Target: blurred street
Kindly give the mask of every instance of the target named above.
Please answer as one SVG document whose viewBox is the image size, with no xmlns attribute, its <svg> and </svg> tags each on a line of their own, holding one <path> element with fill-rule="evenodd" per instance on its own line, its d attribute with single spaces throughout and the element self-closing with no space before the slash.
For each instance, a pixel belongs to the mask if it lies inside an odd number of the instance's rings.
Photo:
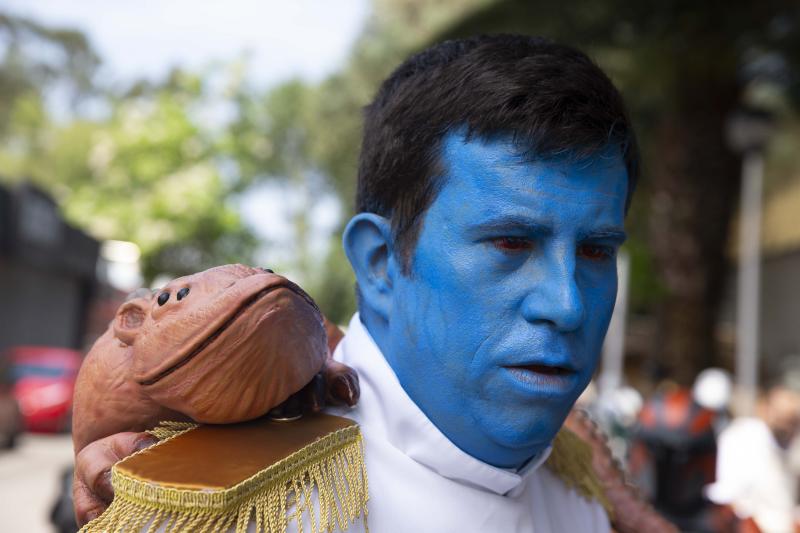
<svg viewBox="0 0 800 533">
<path fill-rule="evenodd" d="M 63 469 L 72 463 L 72 442 L 69 434 L 49 435 L 23 434 L 13 450 L 0 452 L 0 532 L 5 533 L 49 533 L 54 530 L 49 521 L 49 513 L 57 495 L 60 477 Z"/>
</svg>

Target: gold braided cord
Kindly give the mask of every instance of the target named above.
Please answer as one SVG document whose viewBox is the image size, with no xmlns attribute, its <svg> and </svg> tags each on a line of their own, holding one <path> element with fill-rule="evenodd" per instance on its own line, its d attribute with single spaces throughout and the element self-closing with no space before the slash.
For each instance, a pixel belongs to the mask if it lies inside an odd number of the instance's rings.
<svg viewBox="0 0 800 533">
<path fill-rule="evenodd" d="M 554 440 L 551 454 L 544 465 L 568 486 L 573 489 L 586 499 L 590 500 L 594 499 L 603 506 L 610 519 L 613 519 L 614 510 L 606 495 L 601 483 L 597 477 L 592 466 L 592 451 L 589 445 L 567 428 L 562 428 L 557 434 Z"/>
<path fill-rule="evenodd" d="M 285 533 L 291 518 L 303 532 L 303 522 L 309 520 L 312 533 L 331 532 L 338 528 L 344 531 L 357 519 L 363 518 L 366 528 L 367 502 L 367 475 L 363 457 L 363 442 L 358 426 L 352 425 L 330 433 L 230 488 L 222 490 L 204 491 L 159 486 L 127 475 L 116 467 L 112 468 L 112 482 L 116 496 L 108 509 L 99 517 L 82 528 L 81 533 L 161 530 L 167 532 L 190 531 L 226 532 L 234 528 L 237 533 L 245 533 L 249 523 L 254 523 L 256 532 Z M 172 426 L 153 434 L 164 442 L 194 428 L 182 426 Z M 313 496 L 316 489 L 320 509 L 317 514 Z M 296 510 L 287 517 L 292 502 Z"/>
</svg>

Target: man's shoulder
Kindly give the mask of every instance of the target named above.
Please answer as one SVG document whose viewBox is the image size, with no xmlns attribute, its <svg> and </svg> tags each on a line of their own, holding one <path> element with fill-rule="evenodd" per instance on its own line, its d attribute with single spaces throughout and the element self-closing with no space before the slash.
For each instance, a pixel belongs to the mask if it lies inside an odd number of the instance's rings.
<svg viewBox="0 0 800 533">
<path fill-rule="evenodd" d="M 544 505 L 555 520 L 574 531 L 610 531 L 609 517 L 602 503 L 598 500 L 576 489 L 575 485 L 553 471 L 552 467 L 545 464 L 536 473 L 539 497 Z"/>
</svg>

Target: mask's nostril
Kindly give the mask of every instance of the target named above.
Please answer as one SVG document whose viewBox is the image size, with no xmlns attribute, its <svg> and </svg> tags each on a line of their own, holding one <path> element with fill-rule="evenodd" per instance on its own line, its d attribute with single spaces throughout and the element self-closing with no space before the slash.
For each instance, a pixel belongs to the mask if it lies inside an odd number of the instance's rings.
<svg viewBox="0 0 800 533">
<path fill-rule="evenodd" d="M 168 300 L 170 295 L 169 292 L 163 292 L 158 296 L 157 301 L 160 307 L 161 306 L 165 305 Z"/>
<path fill-rule="evenodd" d="M 184 287 L 178 291 L 176 296 L 178 301 L 182 300 L 185 297 L 189 294 L 190 290 L 188 287 Z"/>
</svg>

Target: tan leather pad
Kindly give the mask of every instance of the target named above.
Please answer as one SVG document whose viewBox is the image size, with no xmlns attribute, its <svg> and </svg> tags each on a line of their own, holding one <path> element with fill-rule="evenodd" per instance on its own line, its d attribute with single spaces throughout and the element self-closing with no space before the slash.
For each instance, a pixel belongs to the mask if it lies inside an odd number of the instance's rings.
<svg viewBox="0 0 800 533">
<path fill-rule="evenodd" d="M 184 489 L 204 489 L 217 490 L 229 488 L 285 458 L 326 435 L 355 424 L 352 420 L 332 415 L 315 414 L 290 422 L 278 422 L 263 418 L 243 423 L 220 425 L 204 425 L 121 461 L 116 467 L 121 472 L 128 476 L 166 486 Z"/>
</svg>

